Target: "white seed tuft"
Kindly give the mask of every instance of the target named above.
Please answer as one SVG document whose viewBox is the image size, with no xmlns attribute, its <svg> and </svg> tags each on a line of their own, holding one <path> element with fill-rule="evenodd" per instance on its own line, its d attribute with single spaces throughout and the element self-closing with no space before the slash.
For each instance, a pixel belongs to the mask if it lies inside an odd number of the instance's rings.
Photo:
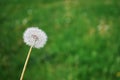
<svg viewBox="0 0 120 80">
<path fill-rule="evenodd" d="M 45 43 L 46 45 L 47 40 L 47 36 L 45 32 L 40 29 L 36 27 L 30 27 L 32 28 L 28 28 L 24 33 L 23 37 L 24 41 L 27 45 L 32 46 L 36 48 L 40 48 L 44 47 Z"/>
</svg>

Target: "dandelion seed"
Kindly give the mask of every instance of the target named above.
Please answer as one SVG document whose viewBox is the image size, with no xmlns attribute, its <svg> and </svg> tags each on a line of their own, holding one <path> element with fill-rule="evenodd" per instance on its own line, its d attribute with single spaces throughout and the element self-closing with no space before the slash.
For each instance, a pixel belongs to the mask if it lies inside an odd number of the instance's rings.
<svg viewBox="0 0 120 80">
<path fill-rule="evenodd" d="M 23 78 L 26 68 L 30 55 L 33 47 L 37 48 L 41 48 L 45 46 L 43 45 L 45 45 L 47 40 L 47 36 L 45 32 L 40 29 L 36 27 L 30 27 L 32 28 L 28 28 L 24 33 L 23 37 L 24 41 L 27 45 L 31 46 L 28 53 L 24 66 L 21 74 L 20 80 L 23 80 Z"/>
</svg>

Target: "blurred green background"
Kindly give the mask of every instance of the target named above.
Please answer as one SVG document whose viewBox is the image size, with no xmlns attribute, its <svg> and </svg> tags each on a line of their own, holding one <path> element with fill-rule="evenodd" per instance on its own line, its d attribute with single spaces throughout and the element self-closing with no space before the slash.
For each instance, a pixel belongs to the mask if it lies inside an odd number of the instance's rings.
<svg viewBox="0 0 120 80">
<path fill-rule="evenodd" d="M 46 32 L 48 36 L 48 41 L 44 48 L 40 49 L 33 49 L 27 68 L 25 73 L 24 80 L 120 80 L 120 0 L 0 0 L 0 80 L 19 80 L 22 70 L 29 48 L 23 41 L 23 32 L 29 27 L 33 26 L 37 26 Z"/>
</svg>

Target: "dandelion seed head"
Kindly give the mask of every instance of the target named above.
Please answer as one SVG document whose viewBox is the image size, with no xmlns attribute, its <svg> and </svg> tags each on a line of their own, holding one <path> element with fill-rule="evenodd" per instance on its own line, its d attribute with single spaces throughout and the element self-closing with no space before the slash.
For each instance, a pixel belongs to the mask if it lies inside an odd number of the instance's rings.
<svg viewBox="0 0 120 80">
<path fill-rule="evenodd" d="M 24 41 L 27 45 L 32 46 L 36 48 L 40 48 L 44 47 L 45 43 L 46 45 L 47 40 L 47 36 L 45 32 L 40 29 L 36 27 L 30 27 L 32 28 L 28 28 L 24 33 L 23 37 Z"/>
</svg>

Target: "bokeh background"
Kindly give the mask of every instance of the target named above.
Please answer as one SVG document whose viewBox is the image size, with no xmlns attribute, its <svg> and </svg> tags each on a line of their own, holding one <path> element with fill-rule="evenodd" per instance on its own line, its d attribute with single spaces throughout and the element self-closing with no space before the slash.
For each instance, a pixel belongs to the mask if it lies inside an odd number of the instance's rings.
<svg viewBox="0 0 120 80">
<path fill-rule="evenodd" d="M 33 26 L 37 26 L 46 32 L 48 36 L 48 41 L 45 47 L 41 49 L 33 49 L 27 68 L 25 73 L 24 80 L 120 80 L 120 0 L 0 0 L 0 80 L 19 80 L 22 70 L 29 48 L 23 41 L 23 32 L 29 27 Z"/>
</svg>

